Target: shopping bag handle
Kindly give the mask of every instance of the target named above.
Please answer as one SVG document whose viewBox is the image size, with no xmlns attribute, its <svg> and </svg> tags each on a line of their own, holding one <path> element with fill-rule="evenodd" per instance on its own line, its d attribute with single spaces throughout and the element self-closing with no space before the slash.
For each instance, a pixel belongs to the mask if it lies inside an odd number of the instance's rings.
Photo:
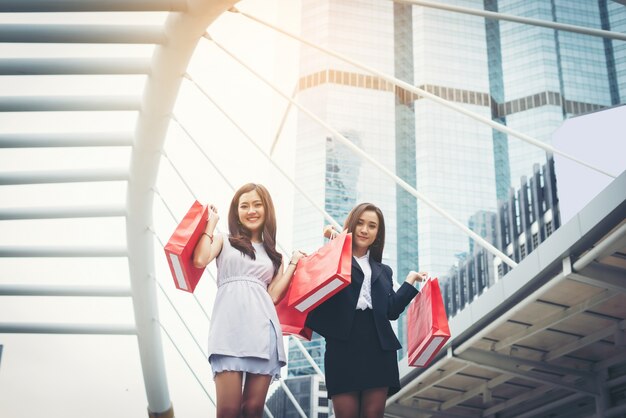
<svg viewBox="0 0 626 418">
<path fill-rule="evenodd" d="M 420 293 L 424 287 L 425 287 L 428 282 L 435 279 L 434 277 L 428 276 L 425 280 L 417 282 L 419 283 L 418 291 L 419 289 Z"/>
</svg>

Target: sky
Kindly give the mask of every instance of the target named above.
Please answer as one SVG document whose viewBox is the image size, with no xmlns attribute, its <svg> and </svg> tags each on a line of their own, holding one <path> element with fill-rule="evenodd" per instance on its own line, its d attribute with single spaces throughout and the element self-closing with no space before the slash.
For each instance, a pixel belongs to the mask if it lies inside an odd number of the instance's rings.
<svg viewBox="0 0 626 418">
<path fill-rule="evenodd" d="M 129 417 L 146 416 L 147 403 L 135 336 L 108 336 L 0 334 L 0 345 L 4 346 L 0 367 L 0 416 L 14 418 L 41 416 L 86 417 Z M 293 199 L 292 187 L 215 108 L 190 81 L 183 81 L 174 111 L 176 116 L 235 187 L 251 181 L 266 184 L 277 208 L 279 242 L 290 252 Z M 286 108 L 285 102 L 207 40 L 200 41 L 187 71 L 265 151 L 269 151 Z M 223 215 L 219 228 L 226 229 L 225 218 L 232 191 L 178 126 L 171 122 L 164 148 L 184 179 L 185 184 L 167 161 L 162 160 L 156 187 L 167 203 L 167 207 L 155 196 L 153 229 L 164 243 L 176 226 L 170 211 L 179 219 L 195 199 L 216 204 Z M 212 36 L 290 94 L 297 79 L 298 44 L 238 15 L 226 13 L 208 28 Z M 0 322 L 133 324 L 132 303 L 129 298 L 1 297 Z M 0 284 L 130 285 L 127 259 L 1 258 L 0 263 Z M 125 224 L 124 218 L 0 221 L 0 246 L 28 245 L 125 246 Z M 0 187 L 0 208 L 78 205 L 125 204 L 125 182 L 108 183 L 11 186 Z M 86 148 L 64 149 L 0 149 L 0 172 L 6 172 L 68 168 L 127 168 L 131 152 L 126 146 L 107 149 Z M 141 94 L 145 76 L 68 76 L 4 77 L 0 77 L 0 95 L 26 95 Z M 65 112 L 61 113 L 0 113 L 0 132 L 54 132 L 133 131 L 137 114 L 130 112 Z M 163 344 L 170 394 L 177 417 L 214 417 L 212 404 L 164 333 Z M 0 57 L 89 56 L 150 56 L 153 48 L 142 46 L 26 45 L 0 44 Z M 205 351 L 209 324 L 193 295 L 175 289 L 158 239 L 154 239 L 157 278 Z M 215 395 L 209 364 L 159 289 L 159 317 L 210 395 Z M 239 3 L 239 8 L 297 33 L 299 22 L 299 2 L 250 0 Z M 132 14 L 95 14 L 55 14 L 55 22 L 161 23 L 166 15 L 158 13 Z M 276 162 L 293 175 L 294 114 L 290 114 L 273 156 Z M 194 294 L 209 314 L 216 287 L 206 273 Z M 31 23 L 49 21 L 51 16 L 1 14 L 0 23 Z M 187 182 L 196 196 L 187 191 Z"/>
</svg>

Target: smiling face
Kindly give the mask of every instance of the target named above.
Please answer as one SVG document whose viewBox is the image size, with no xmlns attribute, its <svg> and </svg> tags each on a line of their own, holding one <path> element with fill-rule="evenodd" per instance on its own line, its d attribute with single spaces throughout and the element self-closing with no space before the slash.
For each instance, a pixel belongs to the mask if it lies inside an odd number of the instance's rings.
<svg viewBox="0 0 626 418">
<path fill-rule="evenodd" d="M 364 254 L 375 241 L 379 230 L 379 221 L 378 216 L 374 210 L 365 210 L 360 214 L 353 232 L 353 247 L 357 253 L 361 253 Z"/>
<path fill-rule="evenodd" d="M 242 226 L 252 233 L 253 237 L 258 239 L 262 231 L 265 221 L 265 209 L 261 198 L 256 190 L 254 190 L 242 194 L 239 199 L 238 206 L 238 219 Z"/>
</svg>

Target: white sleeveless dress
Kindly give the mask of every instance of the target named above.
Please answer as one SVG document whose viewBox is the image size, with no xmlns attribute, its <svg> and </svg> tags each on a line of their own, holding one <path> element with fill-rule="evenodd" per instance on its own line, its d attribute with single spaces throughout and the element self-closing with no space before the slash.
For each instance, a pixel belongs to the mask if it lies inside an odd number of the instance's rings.
<svg viewBox="0 0 626 418">
<path fill-rule="evenodd" d="M 280 375 L 280 368 L 287 363 L 283 345 L 282 334 L 275 307 L 267 290 L 274 274 L 274 267 L 261 242 L 252 244 L 255 251 L 256 260 L 252 259 L 231 246 L 227 235 L 223 235 L 223 248 L 216 260 L 218 290 L 214 305 L 208 343 L 208 356 L 214 375 L 223 371 L 240 371 L 249 373 L 270 375 L 277 379 Z"/>
</svg>

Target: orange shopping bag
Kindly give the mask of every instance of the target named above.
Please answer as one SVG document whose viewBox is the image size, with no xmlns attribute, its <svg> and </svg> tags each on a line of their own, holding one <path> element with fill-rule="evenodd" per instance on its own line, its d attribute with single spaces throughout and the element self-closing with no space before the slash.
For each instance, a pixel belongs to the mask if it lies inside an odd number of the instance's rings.
<svg viewBox="0 0 626 418">
<path fill-rule="evenodd" d="M 419 367 L 425 367 L 445 344 L 450 337 L 450 332 L 447 318 L 441 293 L 437 278 L 427 280 L 420 292 L 409 306 L 407 323 L 408 331 L 408 362 L 410 366 Z"/>
<path fill-rule="evenodd" d="M 193 292 L 205 268 L 197 268 L 193 266 L 193 253 L 196 245 L 208 221 L 208 207 L 195 201 L 175 230 L 170 238 L 164 248 L 176 288 L 190 292 Z"/>
<path fill-rule="evenodd" d="M 314 253 L 299 260 L 298 264 L 290 285 L 290 291 L 288 297 L 288 305 L 301 312 L 308 312 L 347 286 L 351 283 L 352 245 L 352 234 L 344 231 Z"/>
<path fill-rule="evenodd" d="M 288 298 L 291 287 L 290 287 L 285 296 L 278 305 L 275 306 L 281 327 L 283 335 L 292 335 L 304 340 L 310 341 L 312 336 L 312 330 L 304 325 L 307 318 L 307 313 L 301 312 L 292 307 L 288 306 Z"/>
</svg>

